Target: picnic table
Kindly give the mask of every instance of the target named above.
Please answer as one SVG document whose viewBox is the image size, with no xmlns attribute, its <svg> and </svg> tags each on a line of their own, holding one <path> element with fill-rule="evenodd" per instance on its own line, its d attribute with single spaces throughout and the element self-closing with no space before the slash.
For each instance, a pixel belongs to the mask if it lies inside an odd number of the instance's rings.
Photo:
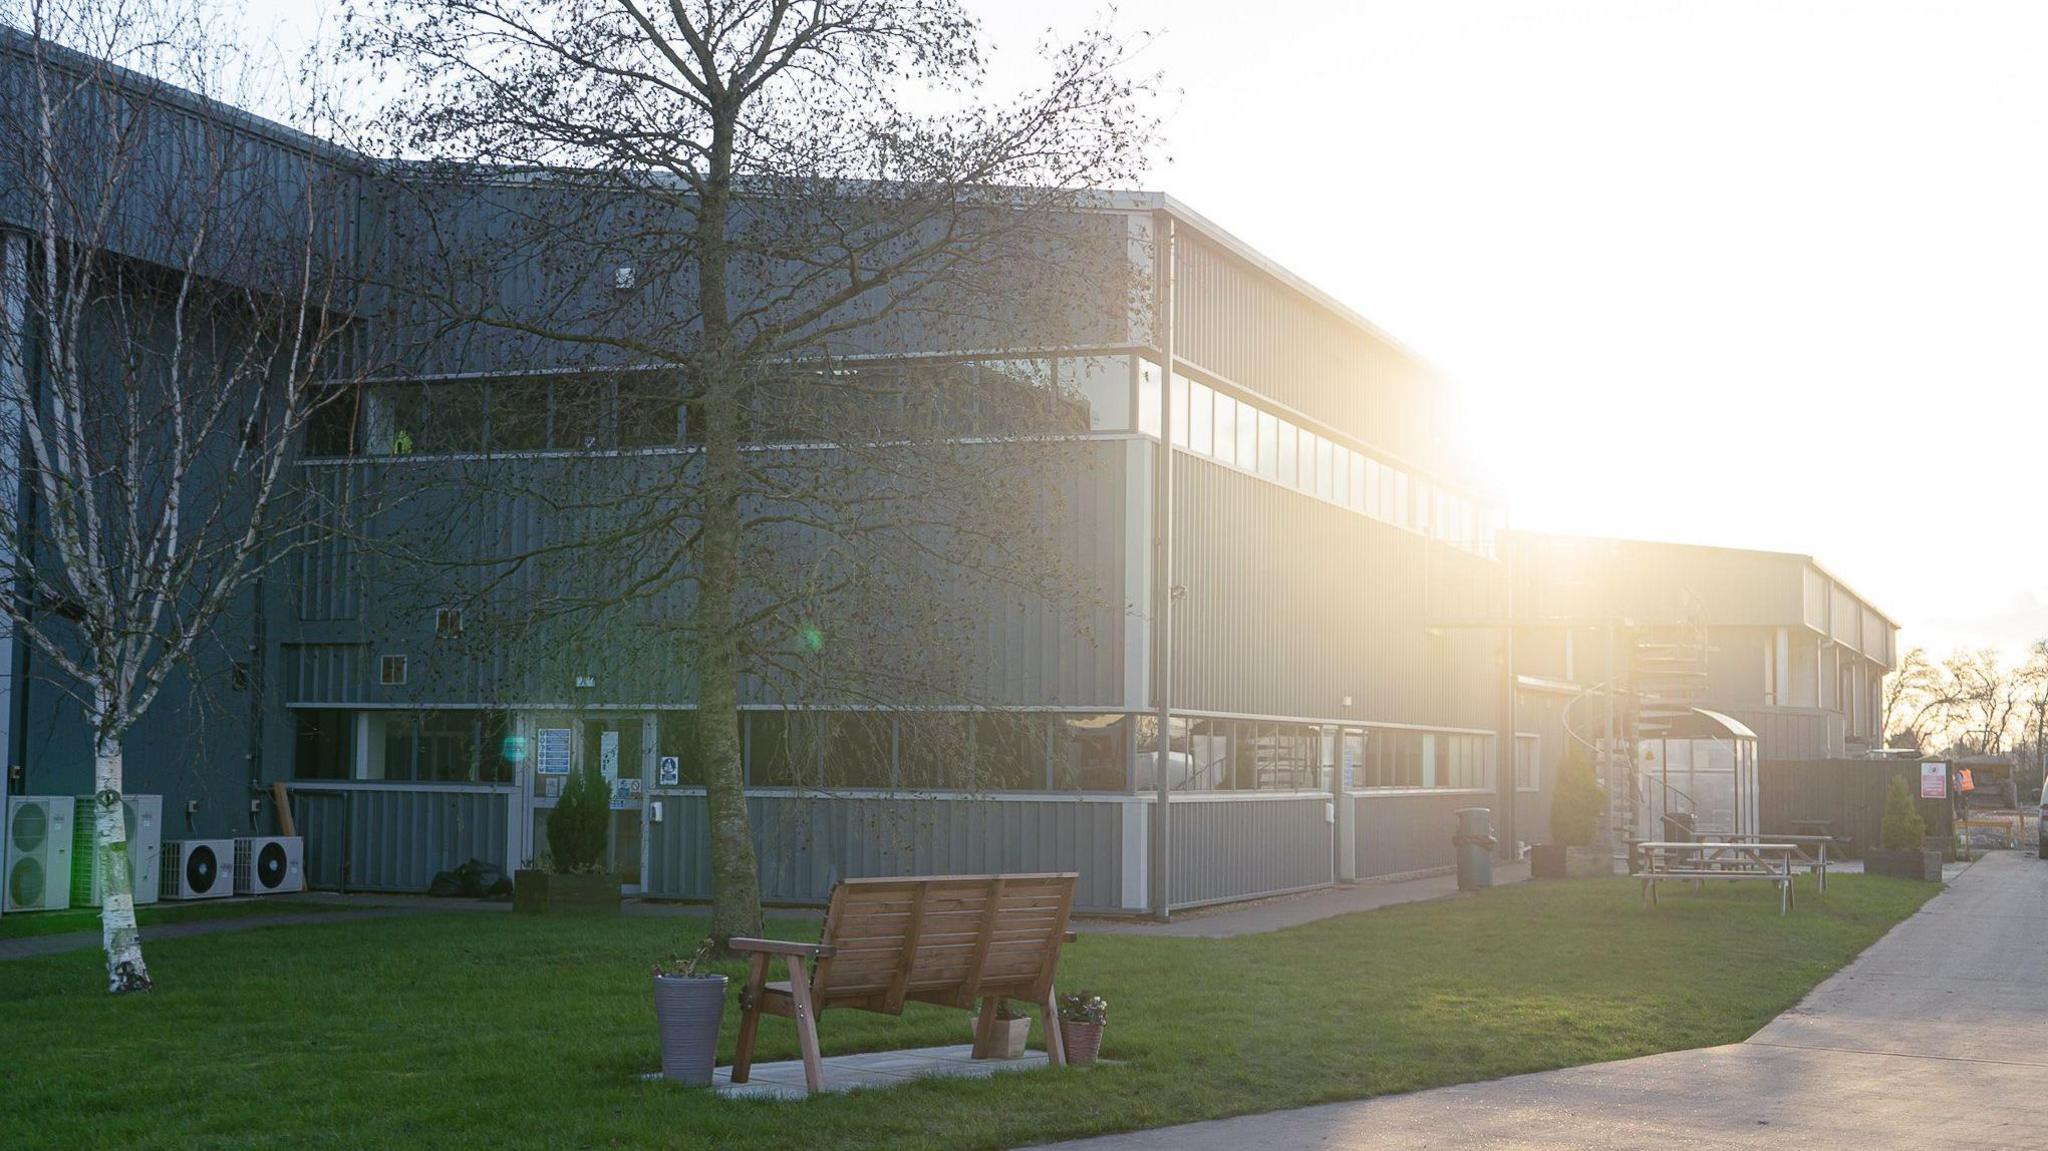
<svg viewBox="0 0 2048 1151">
<path fill-rule="evenodd" d="M 1633 846 L 1641 866 L 1636 875 L 1642 883 L 1642 904 L 1646 908 L 1657 902 L 1657 886 L 1666 880 L 1691 881 L 1698 891 L 1706 880 L 1756 880 L 1773 883 L 1779 890 L 1781 915 L 1789 913 L 1793 900 L 1793 866 L 1800 847 L 1792 843 L 1718 839 L 1640 842 Z"/>
<path fill-rule="evenodd" d="M 1794 865 L 1806 869 L 1817 878 L 1818 891 L 1824 895 L 1827 889 L 1828 857 L 1829 849 L 1835 842 L 1832 836 L 1808 834 L 1779 835 L 1741 834 L 1722 834 L 1707 832 L 1698 832 L 1693 835 L 1694 842 L 1713 841 L 1736 843 L 1755 843 L 1790 844 L 1798 849 L 1794 855 Z"/>
</svg>

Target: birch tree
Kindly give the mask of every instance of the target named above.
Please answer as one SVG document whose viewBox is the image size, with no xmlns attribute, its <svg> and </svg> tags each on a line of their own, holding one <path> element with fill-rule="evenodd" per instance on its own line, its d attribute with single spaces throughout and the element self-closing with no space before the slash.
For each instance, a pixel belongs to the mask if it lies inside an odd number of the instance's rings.
<svg viewBox="0 0 2048 1151">
<path fill-rule="evenodd" d="M 317 146 L 306 139 L 278 153 L 211 100 L 243 58 L 201 5 L 147 0 L 7 0 L 0 8 L 0 164 L 4 164 L 4 332 L 0 332 L 0 407 L 5 413 L 0 538 L 6 540 L 4 612 L 79 705 L 93 748 L 93 848 L 104 887 L 102 934 L 110 992 L 147 991 L 153 983 L 139 944 L 122 802 L 124 740 L 172 682 L 210 649 L 273 548 L 292 441 L 334 377 L 346 329 L 337 273 L 330 265 L 333 190 Z"/>
<path fill-rule="evenodd" d="M 514 172 L 527 206 L 497 213 L 505 247 L 471 246 L 472 266 L 404 278 L 407 292 L 429 295 L 438 333 L 473 341 L 480 330 L 543 356 L 574 349 L 618 378 L 680 388 L 693 430 L 689 461 L 669 477 L 610 500 L 609 528 L 551 546 L 559 552 L 633 551 L 636 562 L 586 609 L 599 613 L 655 601 L 685 605 L 666 641 L 691 664 L 712 840 L 713 934 L 720 941 L 760 929 L 759 883 L 744 799 L 739 722 L 742 678 L 815 661 L 826 631 L 805 613 L 826 599 L 882 613 L 907 606 L 906 570 L 928 563 L 1030 572 L 1032 562 L 987 562 L 1031 533 L 1003 530 L 1028 516 L 977 517 L 1007 495 L 1013 513 L 1055 486 L 1006 469 L 998 453 L 957 451 L 956 440 L 1055 432 L 1057 415 L 1038 423 L 971 418 L 956 405 L 1000 394 L 992 403 L 1057 413 L 1060 381 L 905 372 L 864 369 L 851 350 L 883 346 L 907 326 L 988 359 L 1026 342 L 1044 356 L 1054 322 L 1027 337 L 1002 327 L 1000 313 L 1061 313 L 1082 323 L 1129 319 L 1128 283 L 1058 277 L 1058 221 L 1139 173 L 1154 131 L 1142 107 L 1153 79 L 1131 73 L 1134 42 L 1103 28 L 1043 43 L 1037 81 L 1009 97 L 989 94 L 980 28 L 955 0 L 368 0 L 352 16 L 351 53 L 402 76 L 405 94 L 388 117 L 393 152 L 450 160 L 445 181 L 476 180 L 476 200 L 503 205 Z M 518 267 L 552 286 L 549 306 L 515 308 L 491 287 L 514 250 Z M 830 445 L 831 469 L 748 449 L 764 439 Z M 801 563 L 775 541 L 808 532 Z M 529 567 L 535 555 L 499 553 L 503 571 Z M 1129 242 L 1120 223 L 1109 245 L 1125 268 Z M 437 237 L 423 234 L 400 249 L 429 252 Z"/>
</svg>

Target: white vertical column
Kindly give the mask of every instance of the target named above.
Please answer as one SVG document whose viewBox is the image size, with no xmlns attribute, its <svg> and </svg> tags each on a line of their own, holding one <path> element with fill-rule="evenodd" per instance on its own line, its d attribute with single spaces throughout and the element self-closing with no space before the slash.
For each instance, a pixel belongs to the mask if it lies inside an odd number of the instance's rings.
<svg viewBox="0 0 2048 1151">
<path fill-rule="evenodd" d="M 1772 702 L 1780 707 L 1791 703 L 1791 682 L 1789 628 L 1780 627 L 1775 630 L 1774 645 L 1775 672 L 1774 681 L 1776 697 Z"/>
</svg>

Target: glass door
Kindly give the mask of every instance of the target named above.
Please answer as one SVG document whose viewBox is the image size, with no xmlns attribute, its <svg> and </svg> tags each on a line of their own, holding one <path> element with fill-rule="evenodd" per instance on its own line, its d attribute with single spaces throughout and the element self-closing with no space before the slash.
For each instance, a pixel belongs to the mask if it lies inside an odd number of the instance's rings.
<svg viewBox="0 0 2048 1151">
<path fill-rule="evenodd" d="M 599 714 L 538 713 L 523 720 L 520 734 L 525 746 L 525 781 L 520 790 L 529 814 L 522 824 L 525 837 L 521 859 L 532 859 L 548 849 L 547 821 L 571 773 L 589 766 L 602 775 L 612 814 L 606 864 L 621 877 L 622 889 L 631 894 L 642 890 L 645 831 L 643 813 L 647 785 L 651 719 L 639 713 Z"/>
<path fill-rule="evenodd" d="M 620 876 L 623 889 L 630 893 L 642 890 L 643 814 L 646 790 L 647 717 L 634 713 L 613 715 L 586 714 L 581 721 L 581 762 L 597 769 L 604 780 L 612 809 L 609 866 Z"/>
</svg>

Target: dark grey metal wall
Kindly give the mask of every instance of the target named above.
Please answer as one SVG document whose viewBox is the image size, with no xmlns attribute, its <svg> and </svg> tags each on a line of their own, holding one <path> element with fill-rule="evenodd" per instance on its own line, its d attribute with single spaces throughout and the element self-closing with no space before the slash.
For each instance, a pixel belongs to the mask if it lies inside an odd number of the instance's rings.
<svg viewBox="0 0 2048 1151">
<path fill-rule="evenodd" d="M 508 857 L 510 787 L 438 785 L 407 788 L 354 784 L 290 784 L 294 817 L 306 842 L 305 866 L 308 884 L 320 888 L 340 888 L 346 868 L 346 886 L 350 891 L 423 892 L 437 873 L 475 858 L 509 871 L 521 862 Z"/>
<path fill-rule="evenodd" d="M 1357 842 L 1358 874 L 1361 879 L 1445 868 L 1456 864 L 1453 842 L 1457 809 L 1467 807 L 1496 807 L 1498 801 L 1492 793 L 1463 793 L 1354 796 L 1353 801 L 1357 806 Z"/>
<path fill-rule="evenodd" d="M 1170 843 L 1172 864 L 1171 895 L 1175 908 L 1244 899 L 1328 884 L 1334 881 L 1332 845 L 1334 826 L 1325 816 L 1331 798 L 1318 794 L 1309 796 L 1181 799 L 1173 801 Z"/>
<path fill-rule="evenodd" d="M 808 905 L 825 902 L 838 879 L 858 877 L 1074 870 L 1081 874 L 1077 906 L 1110 912 L 1122 907 L 1125 801 L 1114 798 L 1062 798 L 755 793 L 747 800 L 765 900 Z M 645 874 L 649 894 L 657 898 L 703 900 L 711 896 L 707 808 L 702 792 L 656 792 L 653 797 L 665 803 L 664 821 L 652 826 Z"/>
</svg>

